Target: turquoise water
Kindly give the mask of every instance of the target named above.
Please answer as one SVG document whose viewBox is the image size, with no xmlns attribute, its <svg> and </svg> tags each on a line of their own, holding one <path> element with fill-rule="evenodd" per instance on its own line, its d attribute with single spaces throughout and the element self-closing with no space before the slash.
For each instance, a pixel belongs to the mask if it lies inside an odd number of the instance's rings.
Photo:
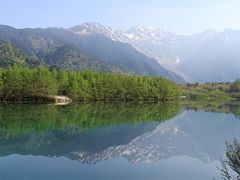
<svg viewBox="0 0 240 180">
<path fill-rule="evenodd" d="M 177 105 L 155 104 L 83 104 L 67 106 L 37 105 L 0 105 L 0 180 L 26 180 L 79 179 L 136 179 L 189 180 L 211 180 L 215 178 L 220 179 L 219 172 L 216 167 L 220 166 L 219 159 L 223 156 L 225 148 L 225 141 L 230 141 L 234 138 L 240 139 L 240 120 L 236 114 L 229 113 L 207 112 L 200 110 L 188 110 Z"/>
</svg>

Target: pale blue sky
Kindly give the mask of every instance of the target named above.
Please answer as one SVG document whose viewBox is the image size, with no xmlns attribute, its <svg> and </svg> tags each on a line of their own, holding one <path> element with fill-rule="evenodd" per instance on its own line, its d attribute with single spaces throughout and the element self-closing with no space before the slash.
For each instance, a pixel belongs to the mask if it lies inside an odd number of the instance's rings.
<svg viewBox="0 0 240 180">
<path fill-rule="evenodd" d="M 50 27 L 54 26 L 67 28 L 76 25 L 86 22 L 99 22 L 105 25 L 125 30 L 133 26 L 141 25 L 148 26 L 157 27 L 177 33 L 184 34 L 191 34 L 200 32 L 206 29 L 213 29 L 220 31 L 227 28 L 240 29 L 240 0 L 0 0 L 0 24 L 5 24 L 19 28 L 30 27 Z"/>
</svg>

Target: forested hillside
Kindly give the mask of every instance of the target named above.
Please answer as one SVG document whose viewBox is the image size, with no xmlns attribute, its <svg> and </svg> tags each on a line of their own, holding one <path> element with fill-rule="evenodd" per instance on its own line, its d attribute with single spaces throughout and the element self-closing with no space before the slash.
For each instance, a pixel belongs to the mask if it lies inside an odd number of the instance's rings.
<svg viewBox="0 0 240 180">
<path fill-rule="evenodd" d="M 119 71 L 130 74 L 135 74 L 155 76 L 161 76 L 179 83 L 185 83 L 185 80 L 180 76 L 162 67 L 155 59 L 147 57 L 147 56 L 140 52 L 132 46 L 128 44 L 114 41 L 107 37 L 102 35 L 79 36 L 67 29 L 61 28 L 48 28 L 44 29 L 40 28 L 32 29 L 29 28 L 25 29 L 17 29 L 4 25 L 0 25 L 0 39 L 8 42 L 22 50 L 26 56 L 31 59 L 44 61 L 46 65 L 57 68 L 61 68 L 69 70 L 81 70 L 90 69 L 96 71 Z M 63 49 L 63 53 L 59 51 Z"/>
<path fill-rule="evenodd" d="M 22 51 L 21 50 L 6 42 L 0 40 L 0 64 L 2 67 L 6 67 L 10 65 L 17 64 L 22 65 L 26 65 L 26 59 Z"/>
<path fill-rule="evenodd" d="M 0 40 L 0 67 L 8 67 L 12 65 L 18 65 L 32 67 L 36 67 L 42 65 L 44 65 L 44 62 L 38 59 L 36 59 L 32 57 L 26 56 L 22 50 L 11 44 L 5 41 Z"/>
<path fill-rule="evenodd" d="M 50 67 L 53 67 L 59 69 L 70 70 L 91 70 L 109 72 L 122 71 L 118 68 L 92 58 L 86 55 L 77 48 L 75 46 L 67 45 L 63 45 L 47 56 L 46 56 L 45 60 L 46 64 L 50 65 Z"/>
</svg>

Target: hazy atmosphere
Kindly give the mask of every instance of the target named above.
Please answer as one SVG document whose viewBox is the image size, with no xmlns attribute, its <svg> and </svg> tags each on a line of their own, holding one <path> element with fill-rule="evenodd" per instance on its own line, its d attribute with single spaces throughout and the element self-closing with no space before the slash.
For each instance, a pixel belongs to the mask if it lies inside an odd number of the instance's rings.
<svg viewBox="0 0 240 180">
<path fill-rule="evenodd" d="M 156 27 L 171 31 L 175 33 L 184 34 L 192 34 L 201 32 L 207 29 L 213 29 L 219 31 L 221 31 L 227 28 L 240 29 L 240 23 L 236 23 L 236 19 L 240 19 L 240 0 L 203 0 L 199 1 L 195 0 L 139 0 L 123 0 L 119 1 L 111 0 L 57 0 L 43 0 L 39 1 L 25 0 L 1 0 L 0 13 L 0 23 L 10 25 L 18 28 L 31 27 L 48 27 L 53 26 L 66 28 L 86 22 L 99 22 L 107 26 L 125 30 L 131 27 L 139 25 L 150 26 Z"/>
<path fill-rule="evenodd" d="M 87 0 L 0 0 L 0 176 L 0 180 L 170 180 L 239 180 L 240 171 L 240 0 Z"/>
</svg>

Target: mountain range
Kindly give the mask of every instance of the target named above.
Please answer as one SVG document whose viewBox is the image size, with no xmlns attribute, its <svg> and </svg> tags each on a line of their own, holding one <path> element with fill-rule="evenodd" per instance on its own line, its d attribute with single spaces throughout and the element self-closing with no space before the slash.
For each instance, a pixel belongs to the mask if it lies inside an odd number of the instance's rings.
<svg viewBox="0 0 240 180">
<path fill-rule="evenodd" d="M 228 29 L 222 32 L 217 32 L 213 30 L 207 30 L 199 34 L 191 35 L 180 35 L 156 28 L 149 28 L 141 26 L 138 26 L 126 31 L 115 30 L 109 27 L 106 27 L 98 23 L 86 23 L 81 25 L 70 28 L 71 31 L 80 36 L 87 36 L 91 34 L 103 34 L 114 41 L 124 42 L 130 44 L 138 50 L 146 55 L 155 59 L 164 67 L 174 72 L 182 75 L 186 79 L 191 82 L 210 82 L 229 81 L 233 81 L 240 77 L 240 53 L 238 53 L 240 46 L 240 31 Z"/>
<path fill-rule="evenodd" d="M 16 29 L 10 26 L 0 25 L 0 49 L 7 43 L 22 54 L 28 62 L 23 64 L 32 66 L 42 64 L 59 69 L 76 70 L 83 70 L 90 69 L 99 71 L 118 72 L 156 76 L 161 76 L 173 80 L 178 83 L 193 82 L 212 82 L 233 81 L 240 78 L 240 54 L 238 50 L 240 47 L 240 31 L 228 29 L 222 32 L 217 32 L 213 30 L 207 30 L 199 34 L 189 35 L 181 35 L 155 28 L 139 26 L 130 29 L 126 31 L 118 30 L 103 25 L 99 23 L 85 23 L 68 29 L 62 28 L 56 28 Z M 6 58 L 6 52 L 2 53 L 4 49 L 0 50 L 0 65 L 4 67 L 6 66 L 6 61 L 10 61 L 7 64 L 20 63 L 12 59 Z"/>
<path fill-rule="evenodd" d="M 124 42 L 115 41 L 103 34 L 95 33 L 82 36 L 71 31 L 71 29 L 57 28 L 48 28 L 44 29 L 40 28 L 34 29 L 26 28 L 28 29 L 16 29 L 12 27 L 1 25 L 0 28 L 0 40 L 7 43 L 16 48 L 16 51 L 20 51 L 23 52 L 25 57 L 35 61 L 44 62 L 46 66 L 62 69 L 73 70 L 84 70 L 89 69 L 101 71 L 121 72 L 131 74 L 137 74 L 155 76 L 161 76 L 179 83 L 187 82 L 181 76 L 161 66 L 154 58 L 150 57 L 139 51 L 131 45 Z M 0 60 L 5 61 L 5 57 L 0 54 Z"/>
</svg>

